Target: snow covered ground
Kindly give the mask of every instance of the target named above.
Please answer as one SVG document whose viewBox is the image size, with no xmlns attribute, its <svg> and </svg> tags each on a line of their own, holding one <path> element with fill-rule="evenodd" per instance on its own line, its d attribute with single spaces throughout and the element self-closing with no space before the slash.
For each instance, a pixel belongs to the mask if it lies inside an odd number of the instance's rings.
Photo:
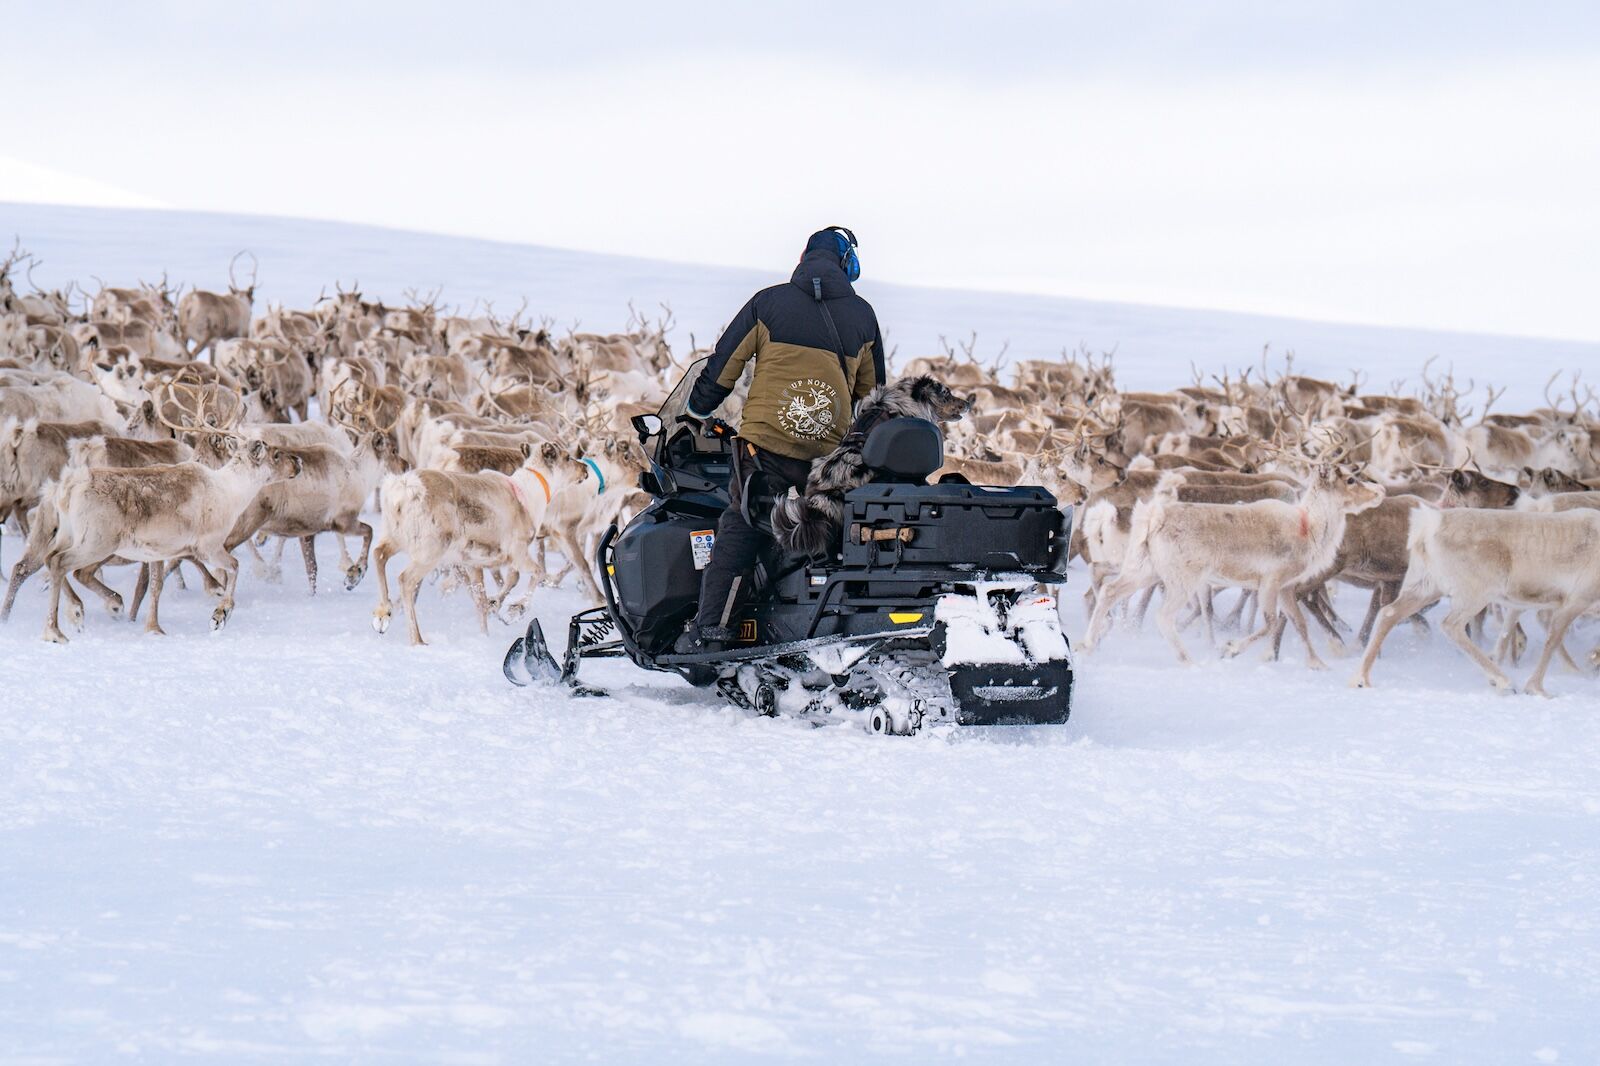
<svg viewBox="0 0 1600 1066">
<path fill-rule="evenodd" d="M 746 716 L 679 682 L 604 662 L 585 674 L 618 698 L 591 701 L 508 687 L 498 670 L 509 627 L 479 636 L 466 595 L 423 590 L 424 649 L 370 630 L 374 582 L 308 597 L 292 551 L 280 584 L 242 570 L 240 606 L 225 632 L 209 634 L 204 596 L 172 589 L 163 601 L 164 640 L 91 610 L 86 630 L 63 648 L 38 640 L 46 590 L 35 580 L 0 633 L 0 1061 L 744 1061 L 763 1056 L 849 1061 L 1363 1062 L 1597 1062 L 1600 1051 L 1600 684 L 1552 672 L 1552 700 L 1490 694 L 1479 673 L 1443 641 L 1398 631 L 1368 693 L 1345 689 L 1352 662 L 1308 674 L 1291 639 L 1284 663 L 1210 661 L 1181 670 L 1156 634 L 1118 631 L 1080 669 L 1075 715 L 1063 728 L 956 731 L 901 740 Z M 535 296 L 534 306 L 608 326 L 626 296 L 705 301 L 742 299 L 749 277 L 573 256 L 570 274 L 532 272 L 564 255 L 469 242 L 287 223 L 282 248 L 335 255 L 346 237 L 365 270 L 394 242 L 387 290 L 448 280 L 452 291 L 545 278 L 554 294 L 589 288 L 594 312 Z M 174 249 L 232 248 L 238 227 L 278 228 L 263 219 L 152 226 L 162 216 L 0 206 L 0 230 L 19 229 L 55 270 L 150 276 Z M 1139 320 L 1121 347 L 1130 369 L 1186 377 L 1186 346 L 1216 343 L 1224 316 L 1041 301 L 1028 329 Z M 906 318 L 950 333 L 1004 322 L 1026 299 L 902 292 Z M 1511 350 L 1572 367 L 1593 356 L 1579 346 L 1459 337 L 1458 362 Z M 535 608 L 559 644 L 577 592 L 541 592 Z M 1382 331 L 1358 331 L 1361 364 L 1385 381 Z M 1078 572 L 1064 602 L 1072 636 L 1083 631 Z M 429 247 L 438 276 L 401 272 Z M 1586 651 L 1600 636 L 1591 622 L 1570 643 Z M 1286 323 L 1311 342 L 1332 327 Z M 334 574 L 335 547 L 323 537 L 323 574 Z M 259 243 L 265 282 L 279 260 Z"/>
</svg>

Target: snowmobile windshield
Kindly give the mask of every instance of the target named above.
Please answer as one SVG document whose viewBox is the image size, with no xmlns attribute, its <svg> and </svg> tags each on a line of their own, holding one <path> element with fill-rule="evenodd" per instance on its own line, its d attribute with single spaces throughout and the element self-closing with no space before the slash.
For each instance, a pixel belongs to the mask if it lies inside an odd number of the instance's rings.
<svg viewBox="0 0 1600 1066">
<path fill-rule="evenodd" d="M 658 413 L 664 429 L 669 437 L 673 435 L 679 425 L 679 420 L 688 410 L 688 401 L 694 386 L 709 359 L 702 358 L 690 364 L 686 372 L 664 402 Z M 717 450 L 717 442 L 706 440 L 704 450 Z"/>
<path fill-rule="evenodd" d="M 731 472 L 729 441 L 705 438 L 693 425 L 679 420 L 687 413 L 689 398 L 694 385 L 709 359 L 702 358 L 690 364 L 685 373 L 659 410 L 660 428 L 646 443 L 646 451 L 654 457 L 657 464 L 669 471 L 683 482 L 676 487 L 699 491 L 709 488 L 724 489 Z M 724 404 L 721 411 L 737 410 L 743 395 L 743 381 Z"/>
<path fill-rule="evenodd" d="M 701 358 L 691 363 L 658 412 L 664 434 L 676 451 L 678 430 L 687 425 L 679 421 L 688 411 L 689 400 L 694 386 L 710 358 Z M 739 413 L 742 409 L 751 371 L 747 368 L 745 374 L 718 409 L 717 415 L 736 425 Z M 726 443 L 693 433 L 693 451 L 705 454 L 723 453 L 727 450 Z M 653 450 L 658 442 L 653 439 L 648 447 Z"/>
</svg>

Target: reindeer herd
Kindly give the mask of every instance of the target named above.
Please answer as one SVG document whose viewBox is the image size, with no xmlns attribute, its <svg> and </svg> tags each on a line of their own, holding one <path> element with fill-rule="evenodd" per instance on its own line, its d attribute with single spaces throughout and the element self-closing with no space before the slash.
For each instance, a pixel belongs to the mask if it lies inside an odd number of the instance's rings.
<svg viewBox="0 0 1600 1066">
<path fill-rule="evenodd" d="M 525 613 L 536 589 L 572 574 L 593 601 L 601 597 L 590 563 L 600 532 L 644 503 L 637 486 L 646 462 L 628 420 L 658 406 L 683 369 L 666 342 L 672 320 L 631 313 L 624 332 L 597 335 L 482 309 L 450 310 L 413 291 L 394 307 L 338 285 L 305 309 L 255 306 L 255 270 L 221 294 L 157 284 L 42 291 L 32 284 L 33 258 L 17 248 L 0 264 L 0 516 L 25 536 L 0 612 L 8 617 L 21 584 L 43 569 L 51 582 L 45 637 L 64 642 L 60 602 L 72 627 L 85 624 L 79 585 L 101 598 L 110 616 L 136 618 L 147 595 L 146 631 L 159 634 L 162 585 L 189 572 L 216 599 L 212 627 L 222 628 L 236 606 L 241 548 L 262 576 L 277 577 L 286 545 L 299 541 L 311 595 L 319 590 L 315 538 L 334 536 L 346 590 L 376 569 L 375 629 L 386 632 L 393 616 L 389 563 L 404 558 L 395 582 L 413 644 L 423 643 L 416 596 L 430 576 L 471 595 L 480 625 Z M 1536 410 L 1514 415 L 1490 410 L 1502 393 L 1464 386 L 1424 365 L 1419 389 L 1371 390 L 1261 366 L 1157 393 L 1119 390 L 1112 360 L 1082 352 L 1000 368 L 977 360 L 973 342 L 904 365 L 975 398 L 975 412 L 949 429 L 945 470 L 981 484 L 1044 484 L 1075 511 L 1072 552 L 1088 569 L 1089 625 L 1081 650 L 1090 654 L 1124 613 L 1141 618 L 1159 592 L 1155 626 L 1186 662 L 1185 630 L 1196 628 L 1230 657 L 1259 644 L 1275 657 L 1290 627 L 1317 669 L 1319 639 L 1341 654 L 1352 636 L 1367 645 L 1353 683 L 1367 686 L 1385 638 L 1402 621 L 1426 631 L 1428 611 L 1447 600 L 1440 627 L 1500 687 L 1511 686 L 1503 667 L 1526 654 L 1530 617 L 1540 620 L 1546 639 L 1526 690 L 1541 693 L 1553 657 L 1575 670 L 1600 665 L 1600 648 L 1578 663 L 1564 643 L 1573 624 L 1600 605 L 1600 411 L 1576 376 Z M 1354 631 L 1333 607 L 1339 584 L 1369 592 L 1367 616 Z M 122 567 L 138 568 L 130 604 L 105 579 Z"/>
<path fill-rule="evenodd" d="M 1015 365 L 1010 385 L 973 357 L 972 343 L 909 362 L 905 373 L 929 373 L 976 395 L 978 412 L 954 428 L 948 471 L 993 484 L 1042 483 L 1075 508 L 1072 553 L 1088 566 L 1090 620 L 1080 650 L 1089 655 L 1106 636 L 1118 611 L 1134 603 L 1139 618 L 1159 591 L 1156 625 L 1182 662 L 1190 662 L 1182 631 L 1200 624 L 1214 648 L 1219 628 L 1243 630 L 1220 648 L 1230 658 L 1264 641 L 1275 658 L 1289 625 L 1305 647 L 1308 666 L 1323 669 L 1311 623 L 1340 654 L 1351 635 L 1367 645 L 1352 685 L 1369 687 L 1375 661 L 1393 626 L 1406 621 L 1425 631 L 1430 607 L 1449 601 L 1440 627 L 1500 689 L 1512 687 L 1503 666 L 1526 653 L 1525 616 L 1540 618 L 1547 638 L 1525 690 L 1541 694 L 1553 656 L 1583 674 L 1564 642 L 1574 621 L 1600 611 L 1600 408 L 1576 375 L 1558 396 L 1555 376 L 1545 385 L 1545 406 L 1520 415 L 1489 410 L 1505 391 L 1487 388 L 1477 414 L 1467 405 L 1477 388 L 1423 365 L 1420 388 L 1407 395 L 1402 381 L 1381 392 L 1295 374 L 1292 356 L 1276 376 L 1262 366 L 1208 380 L 1194 370 L 1191 383 L 1166 392 L 1119 391 L 1111 361 L 1081 353 Z M 1341 584 L 1370 592 L 1366 617 L 1354 633 L 1334 609 L 1332 590 Z M 1238 590 L 1229 609 L 1218 611 L 1218 594 Z M 1587 654 L 1587 668 L 1600 667 L 1600 647 Z"/>
<path fill-rule="evenodd" d="M 51 578 L 45 636 L 62 643 L 61 600 L 71 625 L 82 626 L 85 608 L 72 582 L 100 596 L 112 617 L 136 617 L 148 594 L 145 630 L 158 634 L 161 587 L 188 567 L 217 601 L 211 624 L 221 629 L 235 609 L 239 550 L 250 551 L 263 574 L 277 575 L 285 545 L 299 541 L 311 595 L 319 590 L 315 538 L 328 533 L 339 543 L 343 584 L 353 590 L 375 564 L 379 598 L 373 626 L 386 631 L 392 611 L 387 565 L 399 554 L 407 560 L 397 580 L 413 643 L 423 643 L 415 599 L 422 581 L 440 573 L 472 594 L 482 628 L 492 613 L 508 620 L 525 610 L 534 587 L 574 569 L 587 592 L 599 593 L 586 561 L 601 530 L 643 501 L 636 487 L 646 462 L 627 419 L 660 405 L 675 366 L 665 338 L 672 320 L 633 315 L 625 333 L 556 333 L 512 315 L 445 313 L 431 297 L 392 308 L 340 287 L 305 310 L 254 307 L 255 276 L 223 293 L 176 292 L 165 282 L 84 293 L 76 312 L 70 291 L 19 293 L 15 275 L 32 260 L 17 248 L 0 266 L 0 524 L 10 519 L 27 540 L 12 570 L 0 614 L 8 617 L 21 585 L 42 568 Z M 131 605 L 102 579 L 107 567 L 138 566 Z M 562 574 L 546 573 L 547 543 L 567 560 Z M 376 507 L 383 517 L 379 533 L 362 518 Z"/>
</svg>

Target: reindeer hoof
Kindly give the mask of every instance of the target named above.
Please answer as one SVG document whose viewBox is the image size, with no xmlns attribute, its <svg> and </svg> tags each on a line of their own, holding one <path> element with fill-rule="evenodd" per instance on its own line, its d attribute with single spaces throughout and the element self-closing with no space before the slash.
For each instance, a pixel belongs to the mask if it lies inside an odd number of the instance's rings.
<svg viewBox="0 0 1600 1066">
<path fill-rule="evenodd" d="M 347 569 L 346 574 L 345 587 L 347 591 L 355 589 L 360 583 L 364 577 L 366 567 L 357 565 Z"/>
<path fill-rule="evenodd" d="M 1514 692 L 1515 688 L 1510 680 L 1504 677 L 1490 679 L 1491 686 L 1495 689 L 1502 692 Z"/>
<path fill-rule="evenodd" d="M 379 611 L 374 613 L 372 624 L 375 631 L 380 634 L 384 634 L 390 626 L 390 616 L 387 612 Z"/>
<path fill-rule="evenodd" d="M 1350 679 L 1347 686 L 1354 689 L 1364 689 L 1372 687 L 1370 680 L 1359 674 Z"/>
<path fill-rule="evenodd" d="M 231 614 L 231 610 L 227 608 L 218 606 L 214 611 L 212 615 L 212 631 L 219 631 L 224 628 Z"/>
<path fill-rule="evenodd" d="M 144 630 L 147 635 L 159 637 L 164 637 L 167 635 L 161 627 L 147 625 Z"/>
<path fill-rule="evenodd" d="M 119 620 L 123 617 L 124 611 L 124 604 L 121 596 L 113 596 L 107 603 L 107 611 L 111 618 L 115 620 Z"/>
<path fill-rule="evenodd" d="M 1323 661 L 1319 659 L 1312 659 L 1307 662 L 1307 668 L 1316 671 L 1325 671 L 1329 669 L 1328 665 Z"/>
<path fill-rule="evenodd" d="M 1229 642 L 1223 646 L 1223 657 L 1229 659 L 1237 657 L 1244 649 L 1243 644 L 1239 641 L 1235 640 Z"/>
<path fill-rule="evenodd" d="M 65 644 L 69 642 L 64 633 L 58 628 L 47 628 L 44 634 L 44 638 L 46 641 L 58 644 Z"/>
</svg>

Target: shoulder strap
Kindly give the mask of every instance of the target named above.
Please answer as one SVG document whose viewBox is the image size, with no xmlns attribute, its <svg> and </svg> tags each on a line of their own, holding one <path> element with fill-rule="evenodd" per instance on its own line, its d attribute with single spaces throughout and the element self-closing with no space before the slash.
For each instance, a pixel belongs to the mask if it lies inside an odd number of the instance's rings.
<svg viewBox="0 0 1600 1066">
<path fill-rule="evenodd" d="M 848 359 L 831 313 L 821 295 L 821 283 L 820 278 L 812 278 L 814 301 L 820 310 L 832 341 L 835 354 L 838 358 L 841 370 L 848 385 L 849 379 Z"/>
</svg>

